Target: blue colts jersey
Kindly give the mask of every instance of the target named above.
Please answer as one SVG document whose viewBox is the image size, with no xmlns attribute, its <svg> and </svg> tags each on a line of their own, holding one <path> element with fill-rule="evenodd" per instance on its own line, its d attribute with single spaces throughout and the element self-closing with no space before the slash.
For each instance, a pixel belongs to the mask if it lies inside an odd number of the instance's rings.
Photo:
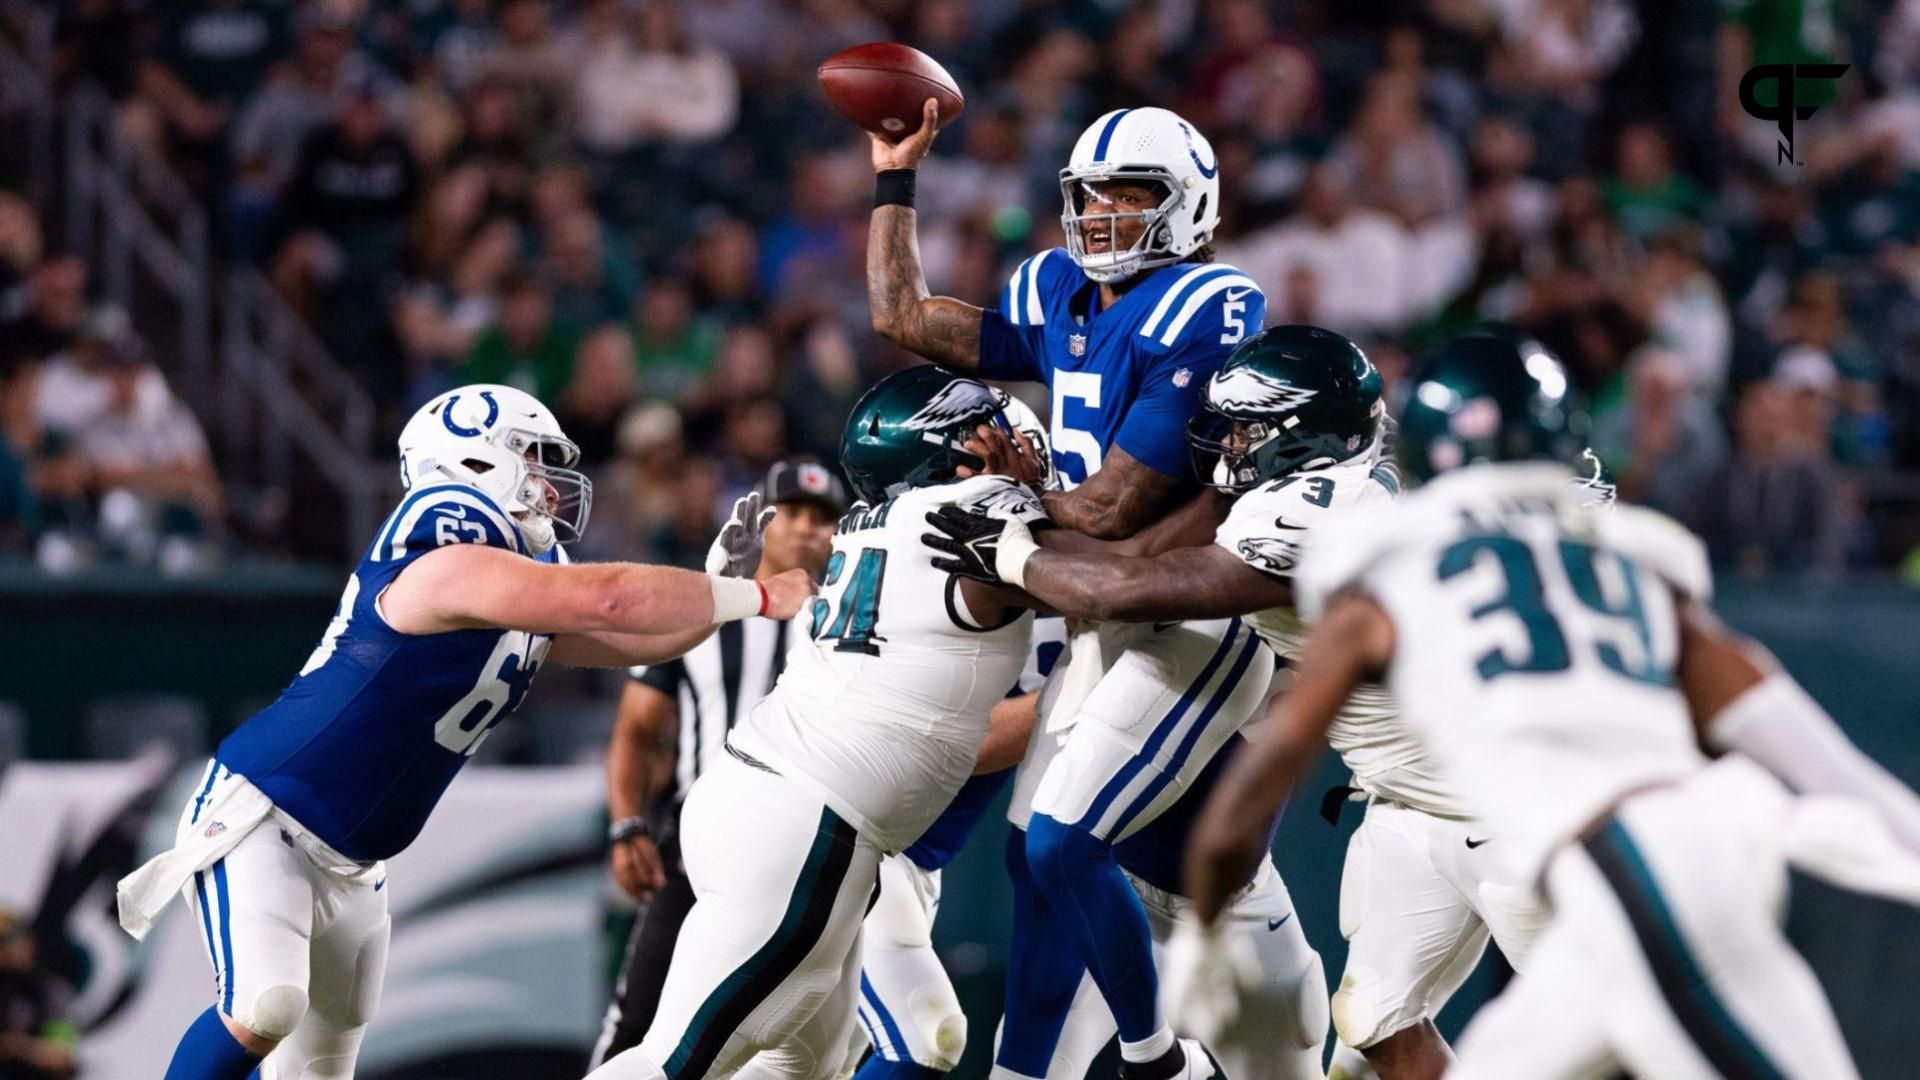
<svg viewBox="0 0 1920 1080">
<path fill-rule="evenodd" d="M 1096 311 L 1099 287 L 1084 275 L 1065 250 L 1056 248 L 1034 255 L 1021 264 L 1003 292 L 999 311 L 986 311 L 981 329 L 980 374 L 991 379 L 1046 382 L 1051 392 L 1050 440 L 1054 463 L 1068 488 L 1078 485 L 1099 468 L 1114 445 L 1151 468 L 1169 476 L 1186 477 L 1191 469 L 1185 429 L 1199 406 L 1202 389 L 1236 344 L 1263 328 L 1265 296 L 1251 279 L 1229 265 L 1185 263 L 1156 268 L 1104 310 Z"/>
<path fill-rule="evenodd" d="M 261 789 L 279 807 L 340 853 L 356 860 L 388 859 L 412 843 L 446 787 L 496 723 L 518 707 L 551 643 L 547 636 L 492 628 L 409 636 L 390 628 L 375 607 L 381 593 L 411 561 L 445 544 L 478 543 L 525 554 L 521 537 L 511 521 L 488 496 L 471 487 L 449 484 L 415 490 L 389 517 L 348 581 L 334 618 L 298 675 L 275 702 L 240 726 L 217 748 L 217 760 Z M 537 558 L 544 562 L 566 561 L 557 545 Z"/>
</svg>

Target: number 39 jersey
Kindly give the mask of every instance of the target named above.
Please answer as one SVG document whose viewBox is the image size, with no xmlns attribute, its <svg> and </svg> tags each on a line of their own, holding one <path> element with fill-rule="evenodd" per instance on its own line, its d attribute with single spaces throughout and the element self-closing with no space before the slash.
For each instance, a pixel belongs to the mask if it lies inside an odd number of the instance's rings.
<svg viewBox="0 0 1920 1080">
<path fill-rule="evenodd" d="M 1500 839 L 1515 872 L 1531 877 L 1551 850 L 1633 788 L 1691 773 L 1705 763 L 1685 703 L 1674 682 L 1679 636 L 1677 608 L 1688 597 L 1706 599 L 1711 585 L 1704 548 L 1679 525 L 1650 511 L 1625 506 L 1601 515 L 1581 507 L 1568 470 L 1555 464 L 1472 466 L 1443 476 L 1390 506 L 1346 518 L 1310 545 L 1297 579 L 1303 609 L 1315 615 L 1333 593 L 1357 585 L 1388 613 L 1396 630 L 1388 680 L 1405 718 L 1481 821 Z"/>
<path fill-rule="evenodd" d="M 923 544 L 927 512 L 948 502 L 1033 523 L 1045 519 L 1039 501 L 1029 490 L 1001 477 L 981 477 L 946 485 L 911 490 L 879 506 L 856 505 L 841 521 L 819 595 L 797 621 L 813 641 L 794 650 L 774 689 L 730 736 L 730 745 L 784 773 L 796 774 L 855 827 L 892 853 L 910 845 L 943 810 L 973 769 L 990 710 L 1017 680 L 1027 660 L 1033 618 L 1027 611 L 985 624 L 968 610 L 957 579 L 931 566 L 937 554 Z"/>
<path fill-rule="evenodd" d="M 250 781 L 282 809 L 341 854 L 359 860 L 387 859 L 410 845 L 448 784 L 494 726 L 519 705 L 550 645 L 548 636 L 482 628 L 424 635 L 404 635 L 387 624 L 376 605 L 382 592 L 411 562 L 445 544 L 474 543 L 524 552 L 517 528 L 486 494 L 465 485 L 441 485 L 414 490 L 390 516 L 350 577 L 335 615 L 317 648 L 278 699 L 226 737 L 215 754 L 220 763 Z M 564 563 L 566 555 L 555 545 L 539 560 Z"/>
<path fill-rule="evenodd" d="M 1187 477 L 1190 467 L 1185 428 L 1199 407 L 1202 389 L 1237 343 L 1261 329 L 1266 301 L 1253 280 L 1226 264 L 1181 263 L 1147 271 L 1108 308 L 1095 312 L 1099 291 L 1062 248 L 1034 254 L 1019 266 L 1003 292 L 1000 309 L 983 313 L 979 374 L 992 379 L 1046 382 L 1052 399 L 1049 439 L 1056 470 L 1066 488 L 1077 486 L 1100 468 L 1107 452 L 1116 445 L 1152 469 L 1172 477 Z"/>
<path fill-rule="evenodd" d="M 1391 503 L 1399 485 L 1391 469 L 1367 459 L 1356 459 L 1327 468 L 1292 474 L 1258 486 L 1239 497 L 1214 539 L 1253 568 L 1280 578 L 1292 578 L 1303 551 L 1342 518 Z M 1433 814 L 1461 818 L 1467 813 L 1417 738 L 1401 719 L 1396 704 L 1384 684 L 1368 683 L 1357 688 L 1327 733 L 1328 742 L 1353 773 L 1355 785 L 1367 792 Z M 1298 662 L 1311 628 L 1294 608 L 1274 608 L 1245 617 L 1282 660 L 1283 670 Z"/>
</svg>

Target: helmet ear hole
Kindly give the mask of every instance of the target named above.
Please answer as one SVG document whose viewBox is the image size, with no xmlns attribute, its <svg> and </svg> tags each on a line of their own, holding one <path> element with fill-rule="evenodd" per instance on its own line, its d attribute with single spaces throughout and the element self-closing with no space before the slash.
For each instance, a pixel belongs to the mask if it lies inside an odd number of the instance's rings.
<svg viewBox="0 0 1920 1080">
<path fill-rule="evenodd" d="M 476 458 L 463 459 L 461 464 L 476 474 L 483 474 L 493 469 L 493 464 Z"/>
<path fill-rule="evenodd" d="M 1204 191 L 1196 202 L 1193 219 L 1196 224 L 1203 220 L 1209 203 L 1210 193 Z"/>
</svg>

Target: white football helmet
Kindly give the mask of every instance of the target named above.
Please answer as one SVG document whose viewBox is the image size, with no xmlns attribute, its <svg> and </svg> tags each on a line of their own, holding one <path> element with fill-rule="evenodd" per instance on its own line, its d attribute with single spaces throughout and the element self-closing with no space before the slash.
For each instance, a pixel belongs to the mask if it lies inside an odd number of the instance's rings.
<svg viewBox="0 0 1920 1080">
<path fill-rule="evenodd" d="M 1059 486 L 1049 447 L 1046 426 L 1028 405 L 1004 390 L 995 388 L 1002 414 L 1013 429 L 1026 435 L 1039 459 L 1041 474 L 1036 486 L 1043 491 L 1059 490 Z"/>
<path fill-rule="evenodd" d="M 505 385 L 473 384 L 438 395 L 414 414 L 399 438 L 402 482 L 408 489 L 442 480 L 471 486 L 490 496 L 515 522 L 531 553 L 542 554 L 559 541 L 571 543 L 579 538 L 590 514 L 592 483 L 572 466 L 579 460 L 579 447 L 564 435 L 554 415 L 533 396 Z"/>
<path fill-rule="evenodd" d="M 1209 241 L 1219 220 L 1219 162 L 1209 142 L 1178 115 L 1165 109 L 1151 107 L 1115 110 L 1096 120 L 1079 138 L 1060 177 L 1064 203 L 1062 222 L 1070 255 L 1091 280 L 1103 282 L 1126 278 L 1141 270 L 1178 262 Z M 1101 200 L 1090 185 L 1114 179 L 1158 183 L 1166 194 L 1158 207 L 1142 212 L 1121 212 Z M 1119 218 L 1139 217 L 1145 226 L 1142 237 L 1127 250 L 1087 254 L 1085 236 L 1090 226 L 1105 226 L 1109 231 Z"/>
</svg>

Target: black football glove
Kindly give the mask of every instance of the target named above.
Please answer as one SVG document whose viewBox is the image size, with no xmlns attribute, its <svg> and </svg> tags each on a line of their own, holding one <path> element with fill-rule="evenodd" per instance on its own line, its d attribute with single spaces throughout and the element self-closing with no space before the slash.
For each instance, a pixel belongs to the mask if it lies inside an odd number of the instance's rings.
<svg viewBox="0 0 1920 1080">
<path fill-rule="evenodd" d="M 1009 521 L 949 504 L 928 513 L 926 521 L 939 532 L 922 535 L 924 545 L 947 557 L 931 560 L 935 569 L 996 586 L 1004 584 L 996 569 L 999 542 Z"/>
</svg>

